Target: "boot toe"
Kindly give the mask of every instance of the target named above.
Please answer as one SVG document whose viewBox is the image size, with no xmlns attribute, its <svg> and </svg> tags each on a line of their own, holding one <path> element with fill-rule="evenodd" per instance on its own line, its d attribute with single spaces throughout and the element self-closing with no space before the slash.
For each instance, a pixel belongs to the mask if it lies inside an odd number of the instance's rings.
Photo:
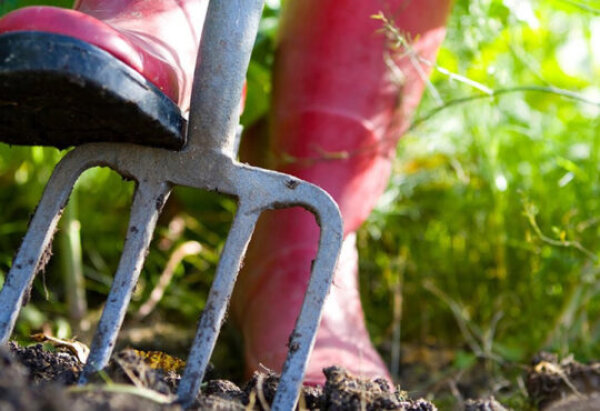
<svg viewBox="0 0 600 411">
<path fill-rule="evenodd" d="M 81 40 L 106 51 L 126 64 L 141 74 L 175 102 L 179 100 L 179 88 L 177 76 L 174 70 L 167 62 L 143 48 L 142 43 L 132 34 L 122 32 L 95 18 L 79 11 L 47 6 L 34 6 L 20 9 L 6 15 L 0 19 L 0 33 L 4 33 L 20 31 L 35 31 L 60 34 Z"/>
<path fill-rule="evenodd" d="M 185 122 L 177 105 L 156 87 L 135 70 L 103 50 L 75 38 L 44 32 L 19 31 L 0 35 L 0 133 L 0 141 L 11 144 L 26 145 L 47 145 L 61 148 L 91 142 L 126 142 L 172 149 L 180 149 L 184 143 Z"/>
</svg>

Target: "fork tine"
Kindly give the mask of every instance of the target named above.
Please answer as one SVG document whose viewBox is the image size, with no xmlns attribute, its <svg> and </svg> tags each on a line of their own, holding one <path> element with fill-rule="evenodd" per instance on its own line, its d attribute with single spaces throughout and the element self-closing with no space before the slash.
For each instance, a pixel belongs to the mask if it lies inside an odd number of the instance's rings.
<svg viewBox="0 0 600 411">
<path fill-rule="evenodd" d="M 118 268 L 114 278 L 108 298 L 90 348 L 90 354 L 79 380 L 79 384 L 84 384 L 93 373 L 103 368 L 107 364 L 115 344 L 118 332 L 123 321 L 131 295 L 140 274 L 159 214 L 171 191 L 170 186 L 164 183 L 152 183 L 138 184 L 132 206 L 127 238 L 126 238 Z"/>
<path fill-rule="evenodd" d="M 311 274 L 308 287 L 295 328 L 290 336 L 288 345 L 289 351 L 284 365 L 276 394 L 272 406 L 272 410 L 287 410 L 294 409 L 297 403 L 299 390 L 302 383 L 308 362 L 308 358 L 313 348 L 317 330 L 320 322 L 324 302 L 329 290 L 340 246 L 335 241 L 335 232 L 331 229 L 334 224 L 322 223 L 321 228 L 321 241 Z"/>
<path fill-rule="evenodd" d="M 197 395 L 220 330 L 241 264 L 259 214 L 258 211 L 250 210 L 241 203 L 228 236 L 217 269 L 206 304 L 200 319 L 196 335 L 188 358 L 186 367 L 178 389 L 178 398 L 184 407 L 191 405 Z"/>
<path fill-rule="evenodd" d="M 0 292 L 0 343 L 7 342 L 12 332 L 23 302 L 23 298 L 30 287 L 37 272 L 42 269 L 47 262 L 49 255 L 52 239 L 63 209 L 67 202 L 75 181 L 84 170 L 87 165 L 68 155 L 59 162 L 47 184 L 29 227 Z"/>
<path fill-rule="evenodd" d="M 342 222 L 340 213 L 336 203 L 330 196 L 320 189 L 310 184 L 303 183 L 298 188 L 306 193 L 303 201 L 298 203 L 314 214 L 321 230 L 317 255 L 313 263 L 309 282 L 298 319 L 290 337 L 288 345 L 288 355 L 284 364 L 279 384 L 272 406 L 272 410 L 290 410 L 295 409 L 302 382 L 315 340 L 323 309 L 325 299 L 329 291 L 341 247 L 342 235 Z"/>
</svg>

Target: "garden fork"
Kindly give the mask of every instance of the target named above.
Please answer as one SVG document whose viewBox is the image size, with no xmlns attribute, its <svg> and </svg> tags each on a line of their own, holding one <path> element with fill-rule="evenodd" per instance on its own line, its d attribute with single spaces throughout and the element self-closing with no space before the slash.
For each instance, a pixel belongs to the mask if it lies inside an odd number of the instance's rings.
<svg viewBox="0 0 600 411">
<path fill-rule="evenodd" d="M 320 188 L 291 176 L 238 163 L 234 158 L 237 149 L 235 141 L 239 118 L 239 102 L 252 48 L 256 35 L 264 0 L 211 0 L 209 7 L 196 68 L 188 133 L 188 143 L 181 151 L 119 143 L 91 143 L 78 146 L 59 162 L 50 179 L 0 293 L 0 342 L 6 342 L 10 336 L 19 313 L 24 296 L 40 266 L 44 265 L 56 226 L 74 184 L 83 171 L 94 166 L 106 166 L 137 182 L 127 234 L 118 268 L 91 346 L 91 351 L 79 382 L 85 383 L 93 373 L 107 365 L 145 258 L 159 214 L 173 187 L 179 185 L 209 190 L 237 197 L 238 207 L 233 225 L 227 238 L 178 390 L 178 400 L 185 405 L 191 404 L 196 398 L 221 326 L 242 260 L 258 217 L 264 210 L 296 206 L 301 206 L 312 212 L 321 228 L 318 253 L 313 265 L 308 288 L 295 328 L 290 337 L 289 350 L 272 409 L 292 410 L 295 406 L 320 319 L 324 301 L 329 289 L 342 242 L 342 222 L 338 207 L 330 196 Z"/>
</svg>

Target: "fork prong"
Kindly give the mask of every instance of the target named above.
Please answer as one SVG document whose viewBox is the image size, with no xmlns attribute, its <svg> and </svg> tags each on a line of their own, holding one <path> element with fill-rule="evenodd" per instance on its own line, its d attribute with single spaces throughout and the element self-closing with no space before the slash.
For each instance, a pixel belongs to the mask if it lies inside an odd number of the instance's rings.
<svg viewBox="0 0 600 411">
<path fill-rule="evenodd" d="M 265 203 L 261 204 L 262 209 L 301 206 L 313 213 L 320 228 L 320 237 L 317 255 L 312 267 L 309 283 L 295 327 L 290 337 L 288 345 L 289 349 L 272 407 L 273 410 L 290 410 L 295 408 L 310 354 L 313 347 L 321 317 L 325 299 L 329 291 L 341 247 L 343 234 L 343 225 L 339 209 L 333 198 L 322 189 L 312 184 L 297 179 L 293 176 L 246 167 L 240 167 L 241 173 L 249 173 L 246 179 L 259 184 L 246 184 L 249 191 L 246 195 L 253 197 L 253 191 L 261 190 Z M 241 182 L 244 177 L 238 177 Z"/>
<path fill-rule="evenodd" d="M 74 183 L 85 168 L 84 164 L 70 156 L 66 156 L 57 166 L 47 185 L 19 250 L 13 262 L 0 293 L 0 343 L 5 343 L 10 337 L 22 305 L 24 296 L 30 288 L 36 273 L 43 268 L 49 257 L 52 239 L 62 211 L 67 202 Z"/>
<path fill-rule="evenodd" d="M 160 212 L 171 190 L 170 186 L 164 183 L 140 183 L 137 188 L 132 206 L 127 236 L 124 245 L 118 268 L 113 281 L 110 292 L 90 348 L 90 354 L 79 380 L 79 384 L 84 384 L 93 373 L 103 368 L 107 364 L 114 347 L 119 329 L 123 321 L 132 292 L 137 282 Z"/>
<path fill-rule="evenodd" d="M 324 214 L 334 214 L 325 212 L 327 208 L 337 207 L 332 199 L 330 204 L 324 204 L 320 207 L 311 209 L 320 221 L 321 232 L 317 256 L 313 263 L 308 287 L 295 328 L 290 336 L 288 345 L 289 349 L 275 397 L 272 406 L 272 410 L 290 410 L 296 407 L 299 392 L 316 336 L 321 317 L 325 299 L 329 291 L 341 246 L 341 218 L 335 219 L 323 219 Z"/>
<path fill-rule="evenodd" d="M 198 394 L 200 386 L 217 339 L 231 296 L 240 267 L 258 217 L 259 212 L 252 210 L 241 203 L 227 238 L 208 297 L 205 307 L 201 316 L 196 334 L 178 390 L 178 399 L 185 407 L 191 405 Z"/>
<path fill-rule="evenodd" d="M 330 204 L 322 203 L 321 207 L 311 209 L 320 222 L 321 232 L 317 256 L 312 269 L 308 287 L 295 328 L 290 337 L 288 346 L 289 350 L 283 369 L 279 385 L 272 406 L 272 410 L 290 410 L 295 408 L 298 400 L 298 396 L 310 354 L 313 347 L 321 317 L 324 301 L 329 291 L 341 246 L 341 219 L 338 213 L 327 213 L 328 209 L 337 208 L 332 199 Z M 337 214 L 339 218 L 322 218 L 328 214 L 333 215 Z"/>
</svg>

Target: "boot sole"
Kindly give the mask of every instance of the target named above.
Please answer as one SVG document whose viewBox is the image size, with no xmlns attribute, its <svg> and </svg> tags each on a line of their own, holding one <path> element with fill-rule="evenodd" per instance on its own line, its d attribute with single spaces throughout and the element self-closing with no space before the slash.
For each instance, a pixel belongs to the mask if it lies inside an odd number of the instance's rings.
<svg viewBox="0 0 600 411">
<path fill-rule="evenodd" d="M 92 142 L 124 142 L 176 150 L 181 149 L 185 143 L 186 122 L 176 104 L 139 73 L 104 50 L 74 38 L 51 33 L 26 31 L 0 35 L 0 141 L 17 145 L 41 145 L 62 148 Z"/>
</svg>

